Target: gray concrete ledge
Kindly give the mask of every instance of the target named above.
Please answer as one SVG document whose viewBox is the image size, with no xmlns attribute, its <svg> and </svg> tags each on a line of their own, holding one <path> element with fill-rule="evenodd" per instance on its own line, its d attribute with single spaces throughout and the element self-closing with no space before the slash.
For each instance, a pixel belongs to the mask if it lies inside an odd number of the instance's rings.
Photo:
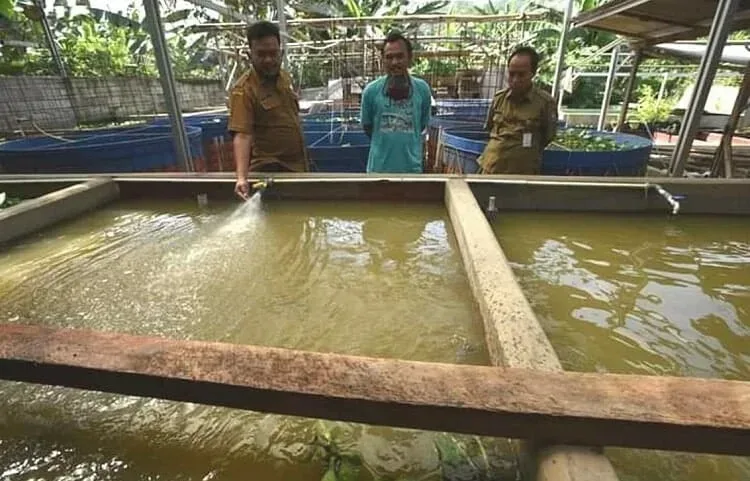
<svg viewBox="0 0 750 481">
<path fill-rule="evenodd" d="M 13 207 L 0 211 L 0 244 L 15 240 L 61 221 L 69 219 L 96 208 L 119 197 L 119 188 L 116 182 L 107 178 L 98 178 L 49 193 L 40 197 L 25 201 Z"/>
<path fill-rule="evenodd" d="M 310 173 L 306 174 L 272 174 L 278 189 L 296 199 L 332 197 L 339 200 L 383 197 L 382 192 L 408 192 L 411 199 L 439 200 L 444 196 L 444 182 L 455 179 L 462 179 L 469 183 L 477 199 L 484 204 L 489 196 L 496 196 L 499 210 L 593 211 L 604 212 L 650 212 L 666 214 L 670 211 L 669 205 L 656 191 L 644 189 L 644 185 L 657 183 L 673 195 L 681 197 L 680 214 L 719 214 L 750 215 L 750 179 L 740 179 L 623 177 L 498 176 L 423 174 L 384 175 L 330 173 Z M 81 182 L 109 175 L 121 186 L 123 197 L 182 197 L 205 193 L 217 198 L 233 198 L 234 173 L 228 172 L 218 173 L 47 174 L 0 174 L 0 186 L 11 186 L 15 189 L 44 189 L 54 185 L 59 188 L 62 182 Z M 251 181 L 258 180 L 262 177 L 252 176 Z"/>
<path fill-rule="evenodd" d="M 464 180 L 452 179 L 446 183 L 445 202 L 474 297 L 478 303 L 484 326 L 486 340 L 492 364 L 496 366 L 533 369 L 548 371 L 562 371 L 561 363 L 529 304 L 495 235 L 469 185 Z M 528 442 L 519 442 L 517 446 L 522 469 L 527 480 L 546 481 L 617 481 L 617 475 L 608 459 L 594 449 L 571 446 L 535 446 Z"/>
</svg>

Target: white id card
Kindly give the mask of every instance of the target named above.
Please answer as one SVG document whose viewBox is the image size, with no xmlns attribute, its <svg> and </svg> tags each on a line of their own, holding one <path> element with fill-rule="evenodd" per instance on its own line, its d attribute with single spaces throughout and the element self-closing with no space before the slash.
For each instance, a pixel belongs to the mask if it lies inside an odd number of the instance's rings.
<svg viewBox="0 0 750 481">
<path fill-rule="evenodd" d="M 522 140 L 522 145 L 524 148 L 528 148 L 532 147 L 532 133 L 526 132 L 527 133 L 523 133 Z"/>
</svg>

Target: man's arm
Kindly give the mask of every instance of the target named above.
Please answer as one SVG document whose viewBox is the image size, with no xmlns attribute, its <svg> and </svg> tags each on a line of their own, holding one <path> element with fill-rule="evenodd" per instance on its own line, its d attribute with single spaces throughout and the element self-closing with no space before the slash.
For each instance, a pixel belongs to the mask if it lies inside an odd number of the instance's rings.
<svg viewBox="0 0 750 481">
<path fill-rule="evenodd" d="M 368 137 L 372 137 L 373 126 L 374 122 L 374 115 L 372 101 L 372 82 L 363 89 L 360 116 L 360 121 L 364 131 Z"/>
<path fill-rule="evenodd" d="M 236 162 L 236 172 L 237 180 L 246 179 L 248 174 L 250 157 L 253 143 L 253 136 L 250 134 L 238 132 L 234 134 L 233 141 L 233 151 Z"/>
<path fill-rule="evenodd" d="M 247 92 L 240 87 L 236 87 L 230 94 L 230 113 L 228 129 L 233 135 L 233 150 L 236 167 L 237 184 L 235 189 L 238 195 L 244 197 L 248 195 L 249 191 L 247 183 L 247 178 L 253 143 L 254 121 L 252 103 Z"/>
<path fill-rule="evenodd" d="M 490 105 L 487 113 L 485 122 L 484 127 L 485 131 L 491 132 L 494 125 L 494 114 L 499 96 L 495 95 Z"/>
<path fill-rule="evenodd" d="M 553 100 L 547 103 L 547 107 L 543 121 L 544 127 L 544 142 L 543 147 L 545 147 L 553 141 L 557 133 L 558 112 L 556 103 Z"/>
<path fill-rule="evenodd" d="M 428 84 L 424 82 L 422 109 L 421 121 L 422 123 L 420 132 L 424 132 L 428 127 L 430 122 L 432 111 L 432 97 L 431 90 Z"/>
</svg>

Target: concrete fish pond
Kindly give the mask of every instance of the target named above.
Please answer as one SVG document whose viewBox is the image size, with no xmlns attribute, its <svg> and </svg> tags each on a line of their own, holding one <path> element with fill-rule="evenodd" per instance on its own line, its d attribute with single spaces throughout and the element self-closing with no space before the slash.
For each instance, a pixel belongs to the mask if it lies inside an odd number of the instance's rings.
<svg viewBox="0 0 750 481">
<path fill-rule="evenodd" d="M 635 215 L 614 216 L 594 213 L 542 213 L 530 215 L 515 212 L 503 214 L 494 225 L 496 234 L 514 269 L 523 289 L 566 369 L 575 371 L 688 376 L 744 380 L 750 379 L 750 287 L 746 279 L 750 271 L 750 248 L 747 219 L 742 217 Z M 659 473 L 659 479 L 696 481 L 707 479 L 726 481 L 750 477 L 750 459 L 738 457 L 698 456 L 612 449 L 606 452 L 626 479 L 653 479 L 653 473 Z"/>
<path fill-rule="evenodd" d="M 532 219 L 542 211 L 594 211 L 630 226 L 647 217 L 682 223 L 698 215 L 733 214 L 736 223 L 750 216 L 749 181 L 664 179 L 661 184 L 644 183 L 642 179 L 445 176 L 282 175 L 251 180 L 262 189 L 245 204 L 232 199 L 232 175 L 131 174 L 114 176 L 0 176 L 0 191 L 25 201 L 0 212 L 0 380 L 1 472 L 21 478 L 66 476 L 82 480 L 106 471 L 108 479 L 158 478 L 175 479 L 283 479 L 367 480 L 539 479 L 566 481 L 591 479 L 651 481 L 632 465 L 653 460 L 648 449 L 736 456 L 750 455 L 750 387 L 739 355 L 731 379 L 705 378 L 700 371 L 642 371 L 632 374 L 603 373 L 571 363 L 567 341 L 554 334 L 512 269 L 520 260 L 503 237 L 520 211 Z M 693 480 L 667 471 L 664 464 L 653 463 L 660 480 Z M 702 454 L 682 455 L 681 459 L 701 465 Z M 580 357 L 597 364 L 597 353 L 582 351 Z"/>
</svg>

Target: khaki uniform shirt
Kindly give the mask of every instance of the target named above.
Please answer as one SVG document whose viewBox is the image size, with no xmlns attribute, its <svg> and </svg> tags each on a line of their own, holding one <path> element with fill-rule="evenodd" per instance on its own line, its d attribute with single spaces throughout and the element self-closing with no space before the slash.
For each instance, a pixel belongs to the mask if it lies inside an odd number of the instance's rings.
<svg viewBox="0 0 750 481">
<path fill-rule="evenodd" d="M 490 139 L 483 153 L 478 160 L 484 173 L 493 174 L 540 174 L 542 155 L 545 148 L 554 138 L 557 128 L 557 108 L 553 97 L 537 87 L 533 87 L 524 97 L 517 99 L 511 98 L 509 89 L 500 90 L 495 95 L 486 120 L 485 128 L 489 131 Z"/>
<path fill-rule="evenodd" d="M 299 103 L 292 86 L 291 78 L 287 72 L 281 71 L 275 83 L 263 83 L 252 68 L 240 78 L 231 91 L 229 102 L 229 121 L 228 130 L 235 133 L 253 134 L 254 143 L 251 147 L 250 171 L 274 163 L 279 164 L 291 170 L 302 172 L 309 170 L 303 134 L 299 117 Z"/>
</svg>

